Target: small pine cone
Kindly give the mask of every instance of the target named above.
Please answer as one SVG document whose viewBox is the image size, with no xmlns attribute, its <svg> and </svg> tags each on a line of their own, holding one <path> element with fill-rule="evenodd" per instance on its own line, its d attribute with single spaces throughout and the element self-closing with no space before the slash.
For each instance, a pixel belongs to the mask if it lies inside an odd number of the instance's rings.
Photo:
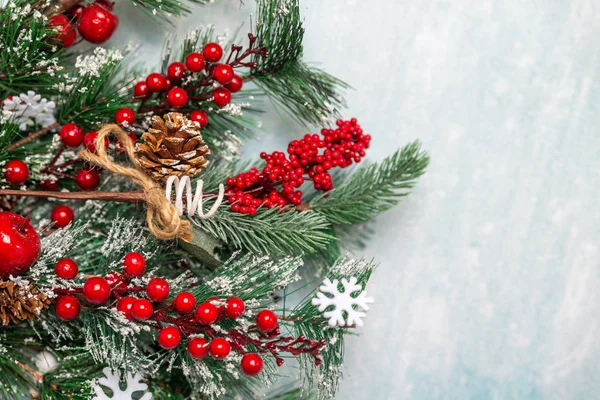
<svg viewBox="0 0 600 400">
<path fill-rule="evenodd" d="M 201 172 L 208 164 L 206 157 L 210 154 L 210 150 L 203 140 L 199 125 L 189 120 L 180 113 L 169 113 L 164 116 L 164 120 L 158 116 L 152 116 L 152 127 L 141 137 L 144 142 L 136 144 L 136 161 L 143 170 L 155 180 L 164 181 L 173 175 L 180 177 L 186 175 L 191 177 Z"/>
<path fill-rule="evenodd" d="M 12 323 L 17 323 L 23 320 L 32 320 L 51 304 L 51 300 L 43 293 L 39 291 L 35 285 L 31 282 L 23 284 L 12 281 L 8 281 L 0 280 L 0 321 L 4 327 Z"/>
</svg>

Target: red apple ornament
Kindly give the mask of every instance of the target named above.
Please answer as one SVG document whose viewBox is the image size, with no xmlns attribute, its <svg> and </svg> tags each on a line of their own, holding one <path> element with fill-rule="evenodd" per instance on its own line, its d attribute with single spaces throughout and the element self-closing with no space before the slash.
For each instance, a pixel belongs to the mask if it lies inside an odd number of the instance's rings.
<svg viewBox="0 0 600 400">
<path fill-rule="evenodd" d="M 0 279 L 8 278 L 10 275 L 17 276 L 22 274 L 28 270 L 38 258 L 41 250 L 41 242 L 38 234 L 30 223 L 29 220 L 17 214 L 10 212 L 0 212 L 0 260 Z"/>
</svg>

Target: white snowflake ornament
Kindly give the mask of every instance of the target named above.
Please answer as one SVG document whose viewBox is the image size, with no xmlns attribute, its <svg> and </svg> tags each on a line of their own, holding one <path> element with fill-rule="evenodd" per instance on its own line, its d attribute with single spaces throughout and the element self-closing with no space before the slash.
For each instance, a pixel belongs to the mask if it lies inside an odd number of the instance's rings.
<svg viewBox="0 0 600 400">
<path fill-rule="evenodd" d="M 373 298 L 367 297 L 366 289 L 364 292 L 361 286 L 357 284 L 357 277 L 351 277 L 349 281 L 345 278 L 342 278 L 341 283 L 344 289 L 342 293 L 338 288 L 339 281 L 336 278 L 333 282 L 327 277 L 323 282 L 316 295 L 312 300 L 313 305 L 318 306 L 319 311 L 324 312 L 323 316 L 328 319 L 329 326 L 349 326 L 354 325 L 359 326 L 363 326 L 362 318 L 366 316 L 365 311 L 369 311 L 368 303 L 373 303 Z M 356 292 L 361 292 L 355 299 L 351 295 Z M 325 311 L 328 307 L 333 306 L 333 310 Z M 354 306 L 362 310 L 355 310 Z M 344 311 L 346 314 L 346 320 L 344 317 Z M 325 294 L 329 293 L 332 297 Z"/>
<path fill-rule="evenodd" d="M 18 96 L 14 96 L 3 101 L 3 115 L 11 119 L 18 124 L 21 130 L 27 130 L 29 126 L 40 125 L 44 128 L 53 124 L 57 121 L 54 116 L 55 106 L 54 101 L 49 101 L 32 91 L 28 91 L 27 94 L 21 94 Z"/>
<path fill-rule="evenodd" d="M 105 377 L 99 378 L 97 382 L 92 386 L 96 395 L 91 400 L 133 400 L 132 396 L 134 392 L 145 392 L 149 386 L 144 383 L 141 375 L 137 373 L 134 375 L 127 373 L 126 380 L 126 389 L 122 390 L 120 387 L 120 375 L 117 373 L 113 373 L 109 367 L 102 369 Z M 152 397 L 152 393 L 146 393 L 138 400 L 150 400 Z M 104 391 L 101 386 L 104 386 L 112 390 L 113 394 L 110 398 Z"/>
</svg>

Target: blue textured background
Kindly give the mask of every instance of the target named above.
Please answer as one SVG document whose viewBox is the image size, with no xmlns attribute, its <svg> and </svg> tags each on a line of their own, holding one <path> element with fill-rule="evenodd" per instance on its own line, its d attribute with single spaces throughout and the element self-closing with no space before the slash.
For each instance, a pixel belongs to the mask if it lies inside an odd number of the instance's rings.
<svg viewBox="0 0 600 400">
<path fill-rule="evenodd" d="M 381 159 L 411 139 L 420 138 L 433 157 L 429 171 L 406 202 L 378 219 L 372 240 L 364 252 L 381 263 L 367 291 L 377 299 L 359 336 L 348 340 L 345 377 L 339 399 L 600 399 L 600 264 L 598 245 L 600 237 L 599 92 L 600 4 L 597 0 L 427 0 L 306 0 L 302 3 L 306 24 L 306 57 L 355 87 L 347 95 L 349 116 L 355 116 L 374 138 L 370 159 Z M 122 27 L 112 41 L 129 40 L 143 44 L 137 58 L 157 63 L 165 32 L 126 4 L 118 4 Z M 198 10 L 170 31 L 184 32 L 201 24 L 214 23 L 219 32 L 248 20 L 253 1 L 240 9 L 238 1 L 224 1 Z M 306 130 L 272 115 L 264 120 L 264 141 L 248 146 L 247 153 L 280 148 L 293 136 Z"/>
</svg>

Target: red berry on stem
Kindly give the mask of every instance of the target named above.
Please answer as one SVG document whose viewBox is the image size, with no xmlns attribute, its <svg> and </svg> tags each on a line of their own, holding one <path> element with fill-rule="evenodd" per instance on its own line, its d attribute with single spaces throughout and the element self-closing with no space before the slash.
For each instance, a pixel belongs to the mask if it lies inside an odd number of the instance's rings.
<svg viewBox="0 0 600 400">
<path fill-rule="evenodd" d="M 185 65 L 181 62 L 173 62 L 168 66 L 167 70 L 167 74 L 169 78 L 173 81 L 177 81 L 181 80 L 185 73 L 186 69 Z"/>
<path fill-rule="evenodd" d="M 216 359 L 223 359 L 229 355 L 231 347 L 229 343 L 226 339 L 222 338 L 214 338 L 210 343 L 209 350 L 212 357 Z"/>
<path fill-rule="evenodd" d="M 7 163 L 4 169 L 4 176 L 7 182 L 13 185 L 18 185 L 22 184 L 26 182 L 29 176 L 29 169 L 27 165 L 23 161 L 19 160 L 12 160 Z"/>
<path fill-rule="evenodd" d="M 231 99 L 231 93 L 228 89 L 220 87 L 221 88 L 216 88 L 213 92 L 213 103 L 220 107 L 222 107 L 230 103 Z"/>
<path fill-rule="evenodd" d="M 11 275 L 16 276 L 20 275 L 29 269 L 37 259 L 41 250 L 41 244 L 39 236 L 35 230 L 30 224 L 29 220 L 17 214 L 5 211 L 0 213 L 0 245 L 0 279 L 8 278 Z"/>
<path fill-rule="evenodd" d="M 262 371 L 263 367 L 263 360 L 258 354 L 254 353 L 247 353 L 242 357 L 241 364 L 241 368 L 244 374 L 248 376 L 256 376 Z"/>
<path fill-rule="evenodd" d="M 87 150 L 92 153 L 96 153 L 96 143 L 98 135 L 98 131 L 91 131 L 85 135 L 83 143 Z M 109 144 L 109 140 L 107 136 L 106 138 L 105 136 L 104 141 L 105 148 L 108 148 Z"/>
<path fill-rule="evenodd" d="M 80 189 L 86 191 L 90 191 L 95 190 L 98 186 L 100 182 L 100 176 L 96 169 L 92 168 L 85 168 L 76 173 L 75 180 Z"/>
<path fill-rule="evenodd" d="M 140 299 L 135 301 L 131 307 L 131 314 L 135 319 L 140 320 L 147 320 L 152 316 L 153 312 L 153 307 L 151 302 L 145 299 Z"/>
<path fill-rule="evenodd" d="M 194 52 L 189 54 L 186 58 L 185 63 L 188 69 L 192 72 L 199 72 L 204 69 L 206 63 L 205 59 L 203 55 L 199 53 Z"/>
<path fill-rule="evenodd" d="M 70 12 L 70 13 L 75 20 L 76 18 L 76 20 L 80 18 L 84 8 L 86 8 L 85 7 L 81 5 L 77 5 L 71 9 Z"/>
<path fill-rule="evenodd" d="M 165 91 L 169 90 L 171 87 L 171 80 L 167 78 L 165 78 L 164 84 L 162 90 Z"/>
<path fill-rule="evenodd" d="M 149 91 L 146 81 L 140 81 L 138 82 L 137 82 L 134 88 L 134 97 L 137 98 L 142 98 L 147 96 Z"/>
<path fill-rule="evenodd" d="M 186 314 L 192 312 L 196 306 L 196 299 L 192 293 L 188 292 L 183 292 L 178 294 L 173 301 L 173 306 L 179 314 Z"/>
<path fill-rule="evenodd" d="M 188 94 L 184 89 L 180 88 L 174 88 L 169 90 L 167 97 L 169 104 L 175 108 L 180 108 L 186 105 L 188 98 Z"/>
<path fill-rule="evenodd" d="M 145 258 L 142 254 L 135 252 L 129 252 L 125 257 L 123 262 L 124 270 L 125 274 L 130 277 L 139 277 L 143 275 L 146 269 L 146 262 Z"/>
<path fill-rule="evenodd" d="M 78 266 L 75 261 L 69 258 L 65 258 L 58 261 L 55 265 L 55 272 L 57 276 L 63 279 L 73 279 L 77 276 L 78 270 Z"/>
<path fill-rule="evenodd" d="M 65 205 L 59 205 L 54 208 L 51 214 L 51 220 L 54 224 L 54 228 L 61 228 L 65 227 L 71 223 L 74 219 L 74 215 L 73 210 L 69 207 Z"/>
<path fill-rule="evenodd" d="M 158 335 L 158 341 L 161 347 L 165 349 L 172 349 L 176 347 L 181 341 L 181 333 L 179 329 L 175 327 L 172 326 L 161 329 Z"/>
<path fill-rule="evenodd" d="M 235 297 L 231 297 L 226 301 L 225 310 L 228 317 L 235 319 L 240 317 L 243 313 L 245 309 L 245 305 L 242 299 Z"/>
<path fill-rule="evenodd" d="M 221 46 L 219 44 L 215 43 L 209 43 L 204 46 L 203 50 L 203 54 L 205 59 L 210 62 L 216 62 L 220 60 L 223 54 L 223 50 Z"/>
<path fill-rule="evenodd" d="M 49 20 L 49 25 L 55 27 L 58 32 L 53 35 L 53 37 L 60 41 L 63 47 L 67 48 L 73 45 L 76 39 L 77 35 L 73 25 L 67 16 L 63 14 L 59 14 L 52 16 Z"/>
<path fill-rule="evenodd" d="M 199 110 L 195 110 L 190 113 L 190 118 L 191 120 L 199 123 L 201 128 L 204 128 L 208 123 L 208 115 L 204 112 Z"/>
<path fill-rule="evenodd" d="M 76 147 L 82 144 L 85 136 L 85 132 L 79 125 L 72 123 L 67 123 L 60 128 L 59 135 L 61 140 L 66 146 L 71 147 Z"/>
<path fill-rule="evenodd" d="M 232 81 L 234 74 L 233 70 L 231 66 L 227 64 L 217 64 L 212 70 L 212 74 L 215 80 L 222 84 L 226 84 Z"/>
<path fill-rule="evenodd" d="M 207 356 L 209 352 L 209 342 L 203 338 L 194 338 L 189 341 L 188 346 L 188 351 L 191 356 L 196 359 L 201 359 Z"/>
<path fill-rule="evenodd" d="M 278 322 L 277 317 L 273 311 L 269 310 L 263 310 L 259 312 L 256 318 L 256 323 L 259 329 L 267 333 L 272 331 L 278 326 Z"/>
<path fill-rule="evenodd" d="M 79 32 L 84 39 L 96 44 L 100 44 L 106 41 L 112 36 L 118 25 L 118 18 L 109 10 L 97 3 L 94 3 L 84 8 L 79 19 L 78 26 Z"/>
<path fill-rule="evenodd" d="M 158 73 L 150 73 L 146 79 L 146 83 L 148 91 L 153 92 L 158 92 L 162 91 L 166 83 L 166 78 L 162 75 Z"/>
<path fill-rule="evenodd" d="M 122 144 L 120 140 L 117 140 L 116 146 L 116 150 L 120 153 L 124 153 L 125 151 L 125 149 Z M 132 145 L 135 145 L 137 142 L 137 137 L 134 133 L 130 132 L 129 131 L 128 135 L 132 142 Z"/>
<path fill-rule="evenodd" d="M 117 304 L 117 310 L 123 313 L 125 317 L 129 320 L 133 320 L 133 316 L 131 311 L 134 303 L 138 300 L 137 299 L 131 296 L 127 296 L 120 299 Z"/>
<path fill-rule="evenodd" d="M 196 319 L 201 323 L 207 325 L 211 324 L 215 322 L 219 315 L 218 309 L 214 305 L 207 301 L 199 305 L 195 313 Z"/>
<path fill-rule="evenodd" d="M 108 283 L 105 278 L 99 277 L 93 277 L 88 279 L 85 283 L 83 287 L 83 295 L 86 300 L 91 303 L 98 305 L 104 303 L 110 297 L 111 289 Z"/>
<path fill-rule="evenodd" d="M 130 125 L 134 123 L 136 117 L 135 113 L 133 109 L 127 107 L 123 107 L 118 110 L 115 114 L 115 119 L 117 123 L 122 124 L 126 122 L 126 123 Z"/>
<path fill-rule="evenodd" d="M 40 183 L 40 188 L 47 191 L 54 191 L 58 189 L 59 185 L 59 181 L 57 180 L 46 179 L 41 182 Z"/>
<path fill-rule="evenodd" d="M 231 81 L 224 86 L 233 93 L 239 92 L 242 89 L 243 85 L 243 80 L 240 76 L 236 75 L 234 75 Z"/>
<path fill-rule="evenodd" d="M 146 289 L 146 293 L 151 300 L 155 302 L 161 302 L 165 300 L 169 295 L 170 289 L 169 285 L 167 281 L 161 278 L 153 278 L 148 284 Z"/>
<path fill-rule="evenodd" d="M 64 321 L 70 321 L 74 319 L 79 315 L 80 311 L 80 304 L 77 298 L 70 295 L 66 295 L 58 298 L 55 304 L 55 312 L 58 318 Z"/>
</svg>

